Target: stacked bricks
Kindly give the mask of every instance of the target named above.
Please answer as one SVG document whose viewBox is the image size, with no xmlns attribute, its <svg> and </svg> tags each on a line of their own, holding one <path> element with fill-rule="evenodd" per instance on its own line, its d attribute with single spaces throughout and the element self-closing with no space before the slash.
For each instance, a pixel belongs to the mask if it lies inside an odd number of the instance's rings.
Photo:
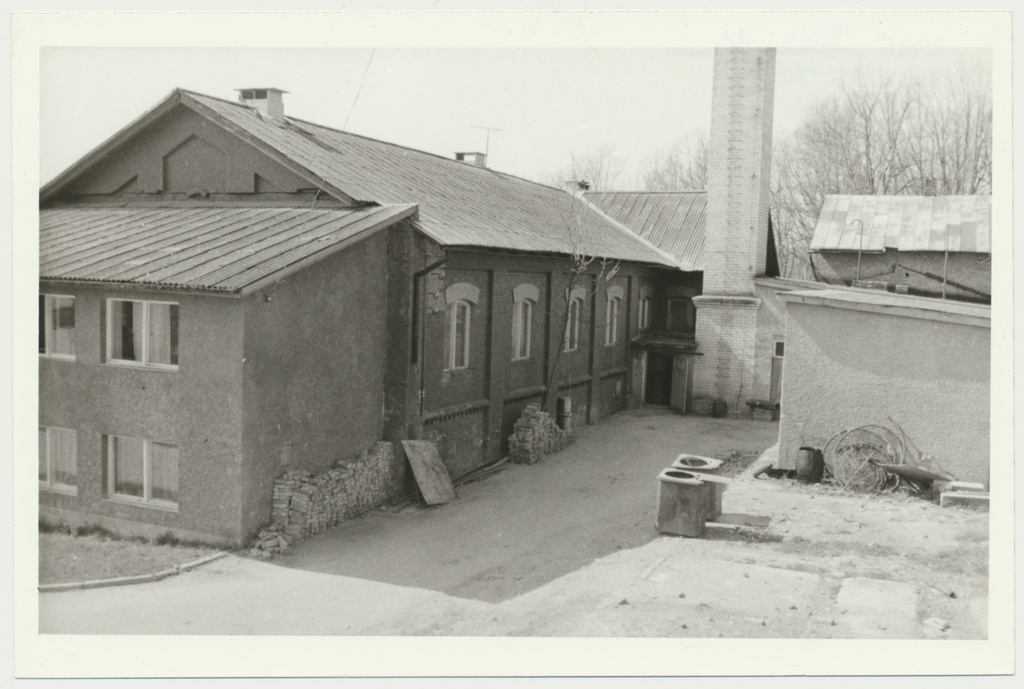
<svg viewBox="0 0 1024 689">
<path fill-rule="evenodd" d="M 528 405 L 514 426 L 514 433 L 509 437 L 510 459 L 513 463 L 533 464 L 547 456 L 564 448 L 572 441 L 571 435 L 557 426 L 548 413 L 541 411 L 539 404 L 533 403 Z"/>
<path fill-rule="evenodd" d="M 297 469 L 289 470 L 274 482 L 272 502 L 272 524 L 260 532 L 249 553 L 258 557 L 270 557 L 275 554 L 286 553 L 294 542 L 398 499 L 402 491 L 402 482 L 392 443 L 380 442 L 354 462 L 341 463 L 320 475 Z"/>
</svg>

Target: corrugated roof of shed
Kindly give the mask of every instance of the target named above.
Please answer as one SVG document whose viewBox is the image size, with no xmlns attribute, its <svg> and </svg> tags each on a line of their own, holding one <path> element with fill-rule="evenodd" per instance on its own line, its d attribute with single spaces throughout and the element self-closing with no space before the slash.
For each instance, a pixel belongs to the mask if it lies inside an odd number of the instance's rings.
<svg viewBox="0 0 1024 689">
<path fill-rule="evenodd" d="M 678 267 L 671 255 L 611 222 L 563 190 L 524 180 L 501 172 L 288 117 L 278 120 L 261 116 L 254 107 L 183 90 L 182 94 L 210 110 L 221 118 L 356 200 L 386 204 L 417 203 L 420 212 L 419 225 L 434 239 L 443 245 L 571 254 L 577 250 L 589 255 Z"/>
<path fill-rule="evenodd" d="M 325 255 L 347 240 L 414 215 L 415 205 L 396 205 L 349 209 L 241 208 L 236 206 L 193 208 L 144 208 L 74 207 L 43 210 L 40 214 L 40 278 L 95 281 L 233 292 L 240 291 L 276 273 L 286 274 L 290 268 L 321 253 Z"/>
<path fill-rule="evenodd" d="M 882 251 L 888 249 L 903 251 L 946 251 L 947 245 L 951 252 L 991 253 L 991 196 L 877 196 L 827 195 L 824 201 L 810 247 L 811 251 Z M 860 224 L 856 220 L 863 222 L 863 239 Z"/>
<path fill-rule="evenodd" d="M 703 270 L 707 196 L 706 191 L 622 192 L 586 192 L 584 198 L 612 218 L 661 249 L 674 256 L 679 262 L 682 269 L 692 271 Z"/>
</svg>

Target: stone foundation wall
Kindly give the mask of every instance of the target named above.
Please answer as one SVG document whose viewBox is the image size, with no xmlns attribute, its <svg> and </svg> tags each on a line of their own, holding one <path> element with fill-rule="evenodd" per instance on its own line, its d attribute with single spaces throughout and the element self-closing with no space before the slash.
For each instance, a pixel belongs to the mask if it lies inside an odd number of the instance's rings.
<svg viewBox="0 0 1024 689">
<path fill-rule="evenodd" d="M 252 554 L 267 557 L 275 553 L 286 551 L 292 543 L 386 504 L 396 502 L 403 495 L 404 477 L 403 466 L 396 456 L 394 443 L 379 442 L 362 457 L 354 462 L 341 463 L 325 472 L 316 474 L 297 469 L 290 470 L 274 481 L 271 525 L 261 530 L 252 549 Z"/>
<path fill-rule="evenodd" d="M 528 405 L 515 425 L 514 433 L 509 437 L 509 456 L 512 463 L 533 464 L 547 456 L 564 448 L 572 441 L 571 435 L 557 426 L 548 413 L 541 411 L 539 404 L 533 403 Z"/>
</svg>

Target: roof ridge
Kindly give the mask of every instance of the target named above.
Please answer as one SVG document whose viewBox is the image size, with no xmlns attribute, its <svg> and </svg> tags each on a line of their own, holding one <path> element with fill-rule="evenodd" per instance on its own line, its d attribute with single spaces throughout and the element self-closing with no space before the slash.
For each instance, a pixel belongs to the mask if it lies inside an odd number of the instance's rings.
<svg viewBox="0 0 1024 689">
<path fill-rule="evenodd" d="M 518 180 L 557 191 L 563 191 L 558 187 L 493 168 L 483 167 L 461 161 L 436 153 L 350 131 L 346 131 L 333 126 L 298 117 L 286 115 L 282 118 L 286 122 L 292 122 L 327 130 L 340 134 L 350 136 L 400 149 L 433 157 L 446 162 L 482 170 L 508 178 Z M 258 112 L 258 108 L 246 104 L 240 101 L 235 101 L 183 88 L 176 88 L 175 90 L 194 96 L 216 100 L 223 103 Z"/>
<path fill-rule="evenodd" d="M 598 194 L 647 194 L 651 195 L 658 194 L 707 194 L 707 190 L 638 190 L 634 191 L 626 190 L 596 190 L 594 191 L 588 191 L 584 192 L 585 195 Z"/>
<path fill-rule="evenodd" d="M 517 180 L 556 191 L 565 191 L 559 187 L 539 182 L 514 174 L 488 167 L 483 167 L 462 161 L 439 154 L 353 132 L 341 130 L 331 126 L 296 117 L 285 116 L 285 121 L 292 121 L 330 131 L 341 135 L 350 136 L 399 149 L 429 156 L 448 163 L 464 166 L 468 168 L 481 170 L 507 178 Z"/>
</svg>

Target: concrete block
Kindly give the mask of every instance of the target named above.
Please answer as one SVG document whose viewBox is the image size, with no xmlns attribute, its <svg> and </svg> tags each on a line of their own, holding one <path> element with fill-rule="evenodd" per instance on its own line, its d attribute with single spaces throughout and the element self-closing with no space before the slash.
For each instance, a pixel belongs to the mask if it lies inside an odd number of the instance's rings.
<svg viewBox="0 0 1024 689">
<path fill-rule="evenodd" d="M 953 492 L 943 492 L 940 496 L 940 507 L 946 507 L 957 506 L 983 510 L 988 511 L 990 502 L 990 493 L 955 491 Z"/>
</svg>

